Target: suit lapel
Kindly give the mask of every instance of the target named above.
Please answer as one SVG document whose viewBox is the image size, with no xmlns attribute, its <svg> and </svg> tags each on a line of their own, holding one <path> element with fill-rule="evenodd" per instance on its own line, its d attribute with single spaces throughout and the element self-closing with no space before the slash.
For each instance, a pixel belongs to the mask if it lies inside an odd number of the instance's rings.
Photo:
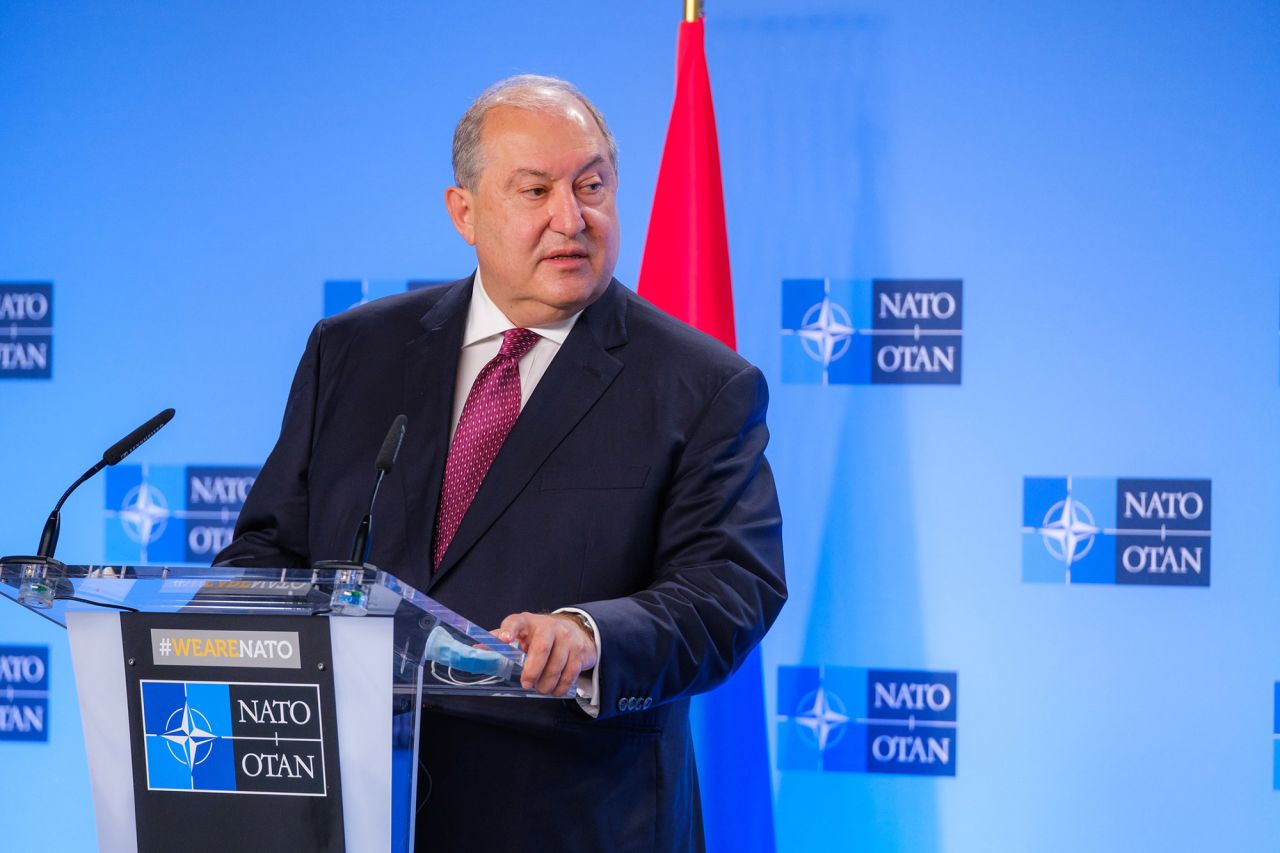
<svg viewBox="0 0 1280 853">
<path fill-rule="evenodd" d="M 430 558 L 431 542 L 446 457 L 458 363 L 471 293 L 471 278 L 455 284 L 421 319 L 423 333 L 406 343 L 403 378 L 403 410 L 408 420 L 404 443 L 400 456 L 405 472 L 401 479 L 404 489 L 409 565 L 400 568 L 406 580 L 422 588 L 431 574 Z"/>
<path fill-rule="evenodd" d="M 601 297 L 583 312 L 523 409 L 481 485 L 428 588 L 428 592 L 464 557 L 535 475 L 549 455 L 588 412 L 621 371 L 623 364 L 607 351 L 626 342 L 625 295 L 616 279 Z"/>
</svg>

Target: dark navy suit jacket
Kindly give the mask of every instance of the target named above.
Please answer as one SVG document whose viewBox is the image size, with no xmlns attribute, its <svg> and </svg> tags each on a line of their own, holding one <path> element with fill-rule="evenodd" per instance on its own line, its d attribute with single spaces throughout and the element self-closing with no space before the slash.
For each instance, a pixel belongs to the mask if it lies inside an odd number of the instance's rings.
<svg viewBox="0 0 1280 853">
<path fill-rule="evenodd" d="M 239 516 L 235 539 L 217 559 L 239 565 L 301 566 L 346 556 L 371 486 L 373 459 L 394 416 L 405 412 L 409 424 L 397 466 L 382 485 L 370 561 L 483 626 L 496 627 L 509 613 L 577 606 L 590 613 L 601 631 L 600 716 L 593 720 L 570 701 L 434 699 L 425 707 L 421 747 L 430 794 L 418 822 L 418 838 L 435 850 L 539 850 L 612 851 L 701 850 L 702 837 L 687 699 L 727 679 L 767 630 L 785 600 L 779 509 L 765 450 L 767 390 L 761 373 L 723 345 L 660 312 L 616 281 L 582 314 L 520 414 L 434 575 L 430 570 L 430 544 L 448 446 L 457 365 L 471 291 L 469 279 L 374 302 L 321 322 L 312 333 L 291 389 L 280 437 Z"/>
</svg>

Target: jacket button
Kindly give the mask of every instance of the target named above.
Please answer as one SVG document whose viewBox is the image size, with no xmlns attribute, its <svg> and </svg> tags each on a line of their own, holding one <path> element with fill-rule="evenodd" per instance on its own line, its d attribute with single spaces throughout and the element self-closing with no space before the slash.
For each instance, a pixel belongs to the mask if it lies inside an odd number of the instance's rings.
<svg viewBox="0 0 1280 853">
<path fill-rule="evenodd" d="M 642 704 L 642 709 L 646 709 L 650 708 L 653 702 L 652 697 L 646 697 Z"/>
<path fill-rule="evenodd" d="M 617 705 L 620 712 L 624 712 L 628 710 L 628 702 L 627 698 L 619 698 Z"/>
</svg>

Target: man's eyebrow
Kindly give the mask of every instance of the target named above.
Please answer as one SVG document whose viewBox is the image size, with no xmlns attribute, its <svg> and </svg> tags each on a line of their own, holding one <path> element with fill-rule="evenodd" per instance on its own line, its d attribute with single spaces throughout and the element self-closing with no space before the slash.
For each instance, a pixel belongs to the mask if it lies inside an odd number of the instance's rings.
<svg viewBox="0 0 1280 853">
<path fill-rule="evenodd" d="M 531 167 L 520 167 L 512 172 L 506 184 L 509 188 L 523 178 L 533 178 L 541 180 L 551 180 L 553 176 L 549 172 Z M 585 173 L 605 162 L 606 158 L 602 155 L 598 155 L 583 165 L 578 174 L 580 176 Z"/>
<path fill-rule="evenodd" d="M 545 171 L 527 167 L 523 167 L 515 170 L 510 176 L 507 182 L 507 186 L 511 186 L 522 178 L 531 177 L 543 180 L 551 180 L 551 174 Z"/>
<path fill-rule="evenodd" d="M 585 164 L 583 166 L 579 171 L 578 175 L 581 176 L 605 161 L 607 159 L 602 155 L 597 155 Z"/>
</svg>

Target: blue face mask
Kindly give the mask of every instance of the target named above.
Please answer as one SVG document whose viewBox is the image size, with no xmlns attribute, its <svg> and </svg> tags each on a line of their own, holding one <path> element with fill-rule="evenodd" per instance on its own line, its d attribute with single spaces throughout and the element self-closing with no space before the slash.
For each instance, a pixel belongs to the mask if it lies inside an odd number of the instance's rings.
<svg viewBox="0 0 1280 853">
<path fill-rule="evenodd" d="M 452 669 L 472 674 L 494 676 L 503 680 L 510 679 L 520 666 L 516 661 L 498 652 L 465 644 L 455 638 L 442 625 L 437 625 L 429 634 L 424 651 L 425 658 Z"/>
</svg>

